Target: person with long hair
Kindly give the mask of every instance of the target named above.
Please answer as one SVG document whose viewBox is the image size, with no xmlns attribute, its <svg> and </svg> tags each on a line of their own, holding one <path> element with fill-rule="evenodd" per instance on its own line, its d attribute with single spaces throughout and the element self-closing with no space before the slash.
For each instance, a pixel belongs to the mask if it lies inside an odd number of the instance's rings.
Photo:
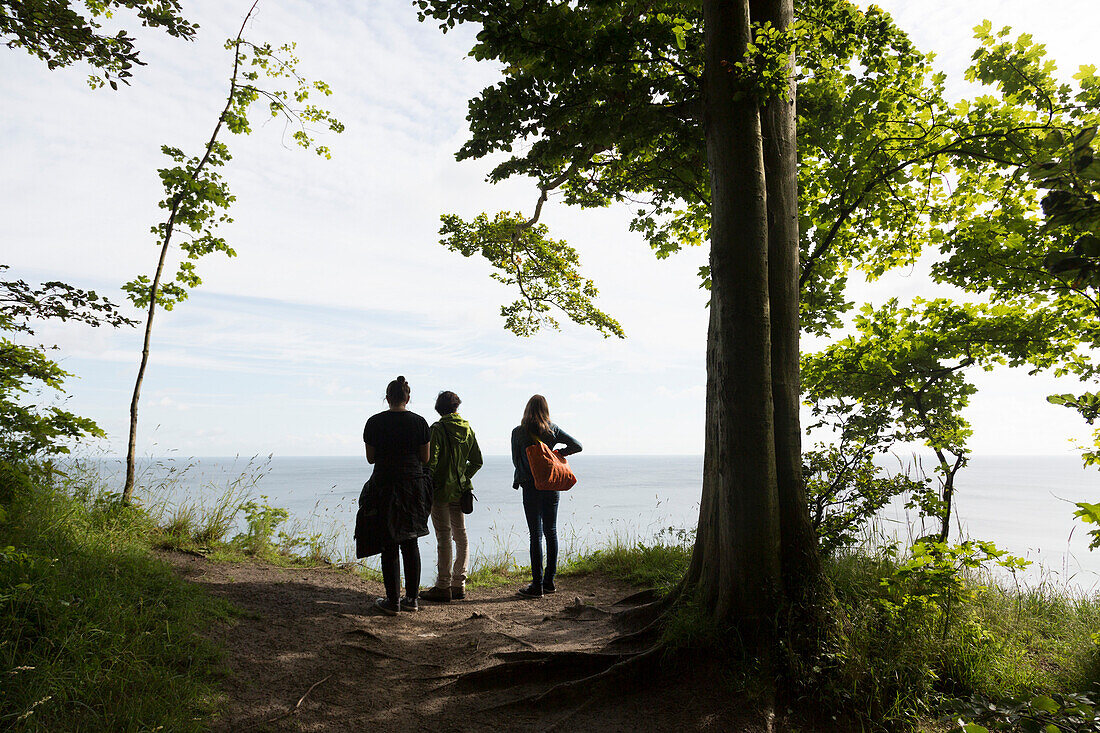
<svg viewBox="0 0 1100 733">
<path fill-rule="evenodd" d="M 385 396 L 389 409 L 374 415 L 367 421 L 363 434 L 367 461 L 375 467 L 360 496 L 356 526 L 357 558 L 381 553 L 381 568 L 387 597 L 375 599 L 376 607 L 387 615 L 396 615 L 399 611 L 417 611 L 421 566 L 417 538 L 428 534 L 427 520 L 430 514 L 433 490 L 430 476 L 424 466 L 430 458 L 430 434 L 425 419 L 407 409 L 411 394 L 410 386 L 402 375 L 388 384 Z M 400 574 L 399 553 L 404 566 L 406 594 L 400 598 Z"/>
<path fill-rule="evenodd" d="M 465 581 L 468 568 L 468 539 L 465 527 L 465 518 L 460 501 L 464 492 L 472 490 L 471 477 L 483 466 L 483 458 L 474 432 L 469 424 L 457 412 L 461 399 L 453 391 L 441 391 L 434 406 L 441 419 L 431 426 L 431 455 L 427 468 L 433 479 L 434 497 L 431 509 L 431 517 L 437 540 L 437 578 L 434 586 L 421 592 L 421 599 L 436 602 L 447 602 L 464 598 Z M 454 546 L 454 561 L 452 566 L 452 539 Z"/>
<path fill-rule="evenodd" d="M 537 490 L 530 468 L 526 449 L 540 440 L 552 449 L 560 443 L 565 446 L 557 451 L 563 457 L 582 451 L 581 444 L 550 420 L 548 403 L 544 396 L 536 394 L 528 400 L 520 424 L 512 431 L 511 440 L 512 459 L 515 468 L 513 488 L 522 488 L 522 500 L 530 535 L 532 582 L 517 592 L 526 598 L 538 598 L 544 594 L 556 592 L 555 578 L 557 565 L 558 545 L 556 526 L 560 492 Z M 542 541 L 545 536 L 546 552 L 544 570 Z"/>
</svg>

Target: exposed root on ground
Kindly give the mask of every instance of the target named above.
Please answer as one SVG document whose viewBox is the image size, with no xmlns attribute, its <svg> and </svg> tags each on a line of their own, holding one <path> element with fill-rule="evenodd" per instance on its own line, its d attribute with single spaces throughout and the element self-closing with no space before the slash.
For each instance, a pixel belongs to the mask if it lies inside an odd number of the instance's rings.
<svg viewBox="0 0 1100 733">
<path fill-rule="evenodd" d="M 500 630 L 497 630 L 492 632 L 498 635 L 503 636 L 513 641 L 537 651 L 538 647 L 534 644 L 511 634 Z"/>
<path fill-rule="evenodd" d="M 583 603 L 578 596 L 572 605 L 566 606 L 561 613 L 578 621 L 590 621 L 601 620 L 606 617 L 613 615 L 613 612 L 598 607 L 594 605 Z"/>
<path fill-rule="evenodd" d="M 663 658 L 664 648 L 655 646 L 642 653 L 625 655 L 586 655 L 590 657 L 602 657 L 606 660 L 618 658 L 616 662 L 583 677 L 557 683 L 541 693 L 528 695 L 486 708 L 486 710 L 493 710 L 534 705 L 542 709 L 548 709 L 559 706 L 573 705 L 570 715 L 578 711 L 580 707 L 597 698 L 604 692 L 618 691 L 631 682 L 642 677 L 651 678 L 655 668 Z M 540 664 L 568 664 L 570 672 L 584 674 L 584 669 L 567 659 L 559 661 L 550 656 Z M 527 661 L 506 664 L 527 666 L 539 663 Z M 513 673 L 521 671 L 522 667 L 512 666 Z M 556 654 L 579 654 L 562 652 Z M 496 669 L 507 665 L 498 665 Z"/>
<path fill-rule="evenodd" d="M 644 630 L 655 624 L 663 623 L 663 618 L 668 611 L 673 608 L 680 597 L 682 592 L 682 586 L 673 590 L 666 596 L 655 601 L 634 606 L 614 613 L 613 617 L 617 627 L 621 630 L 631 632 Z"/>
<path fill-rule="evenodd" d="M 495 630 L 491 632 L 508 638 L 522 645 L 529 647 L 534 650 L 537 650 L 537 646 L 534 644 L 507 632 L 500 630 Z M 484 619 L 499 625 L 506 625 L 502 621 L 490 615 L 474 612 L 468 620 Z"/>
<path fill-rule="evenodd" d="M 642 678 L 652 678 L 666 655 L 661 636 L 668 612 L 674 607 L 681 590 L 677 589 L 662 599 L 652 590 L 632 594 L 612 604 L 625 610 L 609 610 L 585 603 L 578 597 L 556 615 L 580 621 L 612 620 L 617 627 L 629 631 L 601 645 L 598 651 L 539 650 L 532 644 L 497 630 L 493 631 L 529 646 L 530 650 L 494 653 L 501 663 L 457 675 L 442 675 L 430 679 L 451 680 L 444 684 L 457 692 L 468 692 L 512 688 L 521 685 L 535 685 L 540 691 L 484 708 L 494 710 L 534 705 L 540 709 L 559 707 L 568 711 L 546 730 L 561 730 L 576 714 L 607 692 L 618 691 Z M 499 624 L 503 623 L 490 616 L 476 613 L 470 619 L 484 619 Z"/>
<path fill-rule="evenodd" d="M 653 590 L 634 593 L 613 605 L 629 607 L 620 611 L 610 611 L 582 603 L 579 598 L 563 609 L 562 614 L 578 620 L 594 620 L 611 616 L 616 626 L 627 632 L 603 644 L 599 651 L 526 651 L 495 654 L 503 663 L 458 676 L 452 684 L 458 689 L 481 690 L 491 687 L 513 687 L 519 684 L 549 685 L 543 690 L 483 708 L 487 711 L 509 709 L 561 709 L 567 711 L 545 730 L 564 730 L 578 712 L 612 693 L 638 688 L 640 684 L 667 670 L 667 647 L 660 641 L 670 611 L 674 609 L 682 589 L 678 589 L 661 599 Z"/>
<path fill-rule="evenodd" d="M 633 606 L 647 604 L 660 600 L 660 596 L 655 589 L 649 588 L 624 597 L 614 603 L 615 606 Z"/>
<path fill-rule="evenodd" d="M 519 657 L 504 657 L 507 661 L 485 668 L 462 674 L 451 683 L 458 690 L 482 690 L 497 687 L 511 687 L 518 684 L 537 683 L 550 684 L 579 675 L 590 675 L 607 669 L 633 655 L 568 651 L 552 652 L 515 652 Z"/>
<path fill-rule="evenodd" d="M 613 638 L 604 645 L 604 650 L 624 650 L 631 649 L 635 651 L 642 651 L 660 641 L 664 625 L 658 620 L 651 623 L 644 628 L 637 631 L 619 635 Z"/>
<path fill-rule="evenodd" d="M 444 665 L 436 663 L 423 662 L 396 655 L 380 650 L 372 649 L 363 645 L 346 642 L 337 642 L 333 644 L 364 652 L 369 655 L 403 662 L 412 665 L 436 668 L 443 668 Z"/>
<path fill-rule="evenodd" d="M 365 629 L 358 628 L 345 632 L 347 635 L 364 636 L 378 642 L 383 642 L 382 638 L 376 634 Z"/>
</svg>

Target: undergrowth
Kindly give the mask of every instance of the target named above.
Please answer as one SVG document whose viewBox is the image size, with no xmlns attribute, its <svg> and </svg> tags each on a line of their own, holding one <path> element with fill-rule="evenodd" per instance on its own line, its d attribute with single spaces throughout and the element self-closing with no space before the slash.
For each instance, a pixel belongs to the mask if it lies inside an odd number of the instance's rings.
<svg viewBox="0 0 1100 733">
<path fill-rule="evenodd" d="M 826 566 L 847 621 L 848 667 L 855 672 L 855 689 L 848 692 L 870 719 L 883 722 L 885 728 L 911 726 L 938 714 L 942 704 L 954 699 L 976 698 L 991 701 L 1061 692 L 1085 692 L 1100 682 L 1100 657 L 1091 635 L 1100 627 L 1100 597 L 1077 596 L 1048 584 L 1035 588 L 1005 588 L 981 573 L 967 575 L 963 581 L 968 592 L 955 606 L 950 626 L 946 626 L 943 612 L 935 602 L 899 603 L 899 595 L 917 598 L 918 587 L 893 587 L 883 579 L 895 577 L 904 559 L 864 550 L 831 559 Z"/>
<path fill-rule="evenodd" d="M 819 700 L 841 701 L 867 730 L 962 730 L 951 714 L 961 700 L 979 700 L 989 709 L 998 709 L 1017 699 L 1026 707 L 1033 700 L 1090 692 L 1100 683 L 1100 653 L 1094 637 L 1100 629 L 1100 596 L 1079 596 L 1047 582 L 1037 587 L 1006 587 L 982 572 L 960 572 L 951 579 L 959 584 L 951 596 L 955 605 L 943 605 L 950 585 L 929 586 L 911 573 L 911 556 L 867 548 L 825 559 L 826 569 L 844 617 L 845 645 L 822 663 L 842 672 L 816 676 L 814 685 L 835 685 L 835 689 L 816 689 Z M 568 561 L 561 574 L 598 572 L 666 594 L 683 575 L 690 560 L 691 535 L 666 531 L 652 543 L 613 539 L 609 545 Z M 670 617 L 664 640 L 676 646 L 697 646 L 720 642 L 720 632 L 686 599 Z M 1089 730 L 1093 728 L 1060 727 L 1049 730 Z"/>
<path fill-rule="evenodd" d="M 76 477 L 39 470 L 28 476 L 27 470 L 5 464 L 0 477 L 0 663 L 4 693 L 0 697 L 0 728 L 25 731 L 98 730 L 204 731 L 219 702 L 215 682 L 222 673 L 217 649 L 197 633 L 214 619 L 230 617 L 231 609 L 198 587 L 178 579 L 168 566 L 149 554 L 152 522 L 146 511 L 122 505 L 118 497 Z"/>
</svg>

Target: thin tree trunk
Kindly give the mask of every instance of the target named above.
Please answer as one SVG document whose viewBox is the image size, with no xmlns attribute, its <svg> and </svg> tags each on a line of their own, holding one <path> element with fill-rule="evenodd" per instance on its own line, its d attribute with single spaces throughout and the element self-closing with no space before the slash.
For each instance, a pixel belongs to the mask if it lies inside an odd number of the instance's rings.
<svg viewBox="0 0 1100 733">
<path fill-rule="evenodd" d="M 954 465 L 948 462 L 942 450 L 934 449 L 944 474 L 944 482 L 942 496 L 944 503 L 944 511 L 940 518 L 941 522 L 939 537 L 939 542 L 947 542 L 950 532 L 950 522 L 952 510 L 954 489 L 954 478 L 960 466 L 958 459 Z"/>
<path fill-rule="evenodd" d="M 711 185 L 711 301 L 707 356 L 707 399 L 703 491 L 698 532 L 689 579 L 705 613 L 720 622 L 735 625 L 749 655 L 770 655 L 780 575 L 778 506 L 772 397 L 770 324 L 768 298 L 767 203 L 759 111 L 749 95 L 736 100 L 733 76 L 723 66 L 743 59 L 750 37 L 748 0 L 704 0 L 706 59 L 704 120 Z"/>
<path fill-rule="evenodd" d="M 138 419 L 138 409 L 142 384 L 148 362 L 152 328 L 156 307 L 156 300 L 170 243 L 174 230 L 174 225 L 183 197 L 182 192 L 173 199 L 155 274 L 150 289 L 148 314 L 145 328 L 142 354 L 131 400 L 126 473 L 122 497 L 123 504 L 131 504 L 136 471 L 136 443 Z M 227 99 L 199 163 L 189 175 L 187 182 L 182 186 L 183 190 L 198 177 L 209 161 L 217 139 L 233 101 L 237 87 L 240 60 L 239 49 L 244 29 L 260 0 L 254 0 L 239 29 L 234 47 L 234 62 Z"/>
<path fill-rule="evenodd" d="M 142 383 L 149 356 L 152 326 L 156 308 L 156 297 L 160 283 L 173 229 L 174 220 L 178 206 L 178 199 L 171 212 L 154 277 L 150 289 L 150 299 L 147 320 L 145 325 L 142 354 L 131 400 L 126 475 L 122 499 L 125 504 L 131 504 L 135 480 L 136 448 L 139 403 Z"/>
<path fill-rule="evenodd" d="M 936 446 L 932 446 L 938 462 L 944 476 L 944 481 L 942 497 L 946 505 L 944 512 L 939 518 L 941 526 L 938 538 L 938 542 L 946 542 L 950 532 L 950 521 L 954 489 L 954 477 L 961 464 L 958 458 L 954 466 L 949 463 L 942 448 Z M 927 435 L 934 435 L 934 430 L 921 396 L 921 392 L 913 392 L 914 405 Z"/>
</svg>

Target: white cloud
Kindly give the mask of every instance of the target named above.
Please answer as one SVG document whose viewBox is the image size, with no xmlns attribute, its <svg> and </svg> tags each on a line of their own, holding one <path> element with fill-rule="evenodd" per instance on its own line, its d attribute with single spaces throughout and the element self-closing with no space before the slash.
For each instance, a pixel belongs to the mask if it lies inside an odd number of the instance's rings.
<svg viewBox="0 0 1100 733">
<path fill-rule="evenodd" d="M 486 263 L 445 252 L 436 242 L 440 213 L 532 209 L 536 191 L 526 180 L 491 187 L 483 181 L 491 161 L 455 163 L 453 154 L 466 137 L 467 99 L 496 80 L 498 68 L 467 58 L 474 31 L 463 27 L 444 35 L 430 23 L 420 24 L 408 3 L 290 0 L 264 5 L 250 30 L 254 38 L 297 41 L 304 73 L 330 82 L 335 94 L 324 101 L 348 125 L 345 135 L 325 139 L 334 151 L 330 162 L 290 148 L 278 123 L 258 124 L 250 137 L 228 139 L 235 157 L 224 172 L 237 198 L 224 234 L 240 256 L 206 258 L 198 265 L 205 284 L 173 312 L 158 314 L 140 426 L 144 444 L 210 454 L 356 452 L 362 420 L 378 408 L 386 381 L 404 373 L 414 385 L 414 408 L 428 413 L 437 389 L 457 390 L 487 452 L 507 452 L 507 435 L 531 393 L 540 392 L 596 452 L 635 453 L 650 449 L 654 433 L 668 436 L 667 453 L 698 453 L 702 450 L 706 313 L 695 270 L 707 261 L 704 247 L 658 262 L 627 228 L 628 208 L 577 212 L 551 199 L 542 216 L 554 234 L 578 248 L 586 272 L 601 289 L 598 305 L 621 321 L 630 338 L 606 340 L 573 326 L 521 340 L 502 332 L 499 306 L 515 296 L 489 277 Z M 205 140 L 219 108 L 227 71 L 222 39 L 234 32 L 241 8 L 214 0 L 193 0 L 185 10 L 202 28 L 195 44 L 182 43 L 151 29 L 134 29 L 147 65 L 137 70 L 133 86 L 116 92 L 87 90 L 80 69 L 51 71 L 19 50 L 1 49 L 7 73 L 0 77 L 3 114 L 0 240 L 17 277 L 67 280 L 122 300 L 117 285 L 152 267 L 157 253 L 147 229 L 159 219 L 161 143 L 193 150 Z M 985 17 L 1035 32 L 1066 71 L 1093 59 L 1097 8 L 1092 0 L 993 1 L 935 4 L 882 0 L 922 47 L 940 52 L 937 62 L 958 75 L 974 47 L 969 28 Z M 140 349 L 140 332 L 48 325 L 39 339 L 60 345 L 65 367 L 77 373 L 71 408 L 95 418 L 116 437 L 125 434 L 128 401 Z M 986 381 L 969 414 L 982 451 L 1061 450 L 1077 422 L 1042 401 L 1046 382 Z M 907 292 L 923 287 L 916 276 L 881 286 Z"/>
</svg>

